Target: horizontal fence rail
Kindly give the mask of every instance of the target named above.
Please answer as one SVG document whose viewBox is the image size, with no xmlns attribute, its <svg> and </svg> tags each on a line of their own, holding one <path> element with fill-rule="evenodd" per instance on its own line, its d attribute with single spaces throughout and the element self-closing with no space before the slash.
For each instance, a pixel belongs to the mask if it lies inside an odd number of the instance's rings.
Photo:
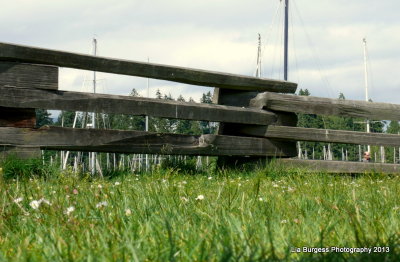
<svg viewBox="0 0 400 262">
<path fill-rule="evenodd" d="M 257 95 L 250 103 L 252 107 L 263 108 L 279 111 L 324 115 L 331 115 L 353 117 L 380 120 L 391 120 L 400 121 L 400 105 L 395 104 L 370 102 L 339 99 L 333 99 L 308 96 L 288 95 L 265 92 Z"/>
<path fill-rule="evenodd" d="M 236 129 L 243 134 L 252 136 L 286 140 L 318 142 L 334 143 L 353 144 L 369 145 L 390 146 L 400 146 L 400 135 L 394 134 L 372 133 L 353 131 L 309 128 L 296 127 L 269 125 L 268 127 L 258 126 L 241 126 Z"/>
<path fill-rule="evenodd" d="M 287 93 L 294 93 L 297 87 L 297 84 L 289 82 L 239 75 L 196 69 L 150 63 L 108 58 L 74 53 L 33 47 L 4 43 L 0 43 L 0 61 L 7 61 L 25 62 L 52 65 L 64 67 L 111 73 L 151 78 L 171 81 L 189 84 L 250 91 L 256 90 L 261 91 L 269 91 Z"/>
<path fill-rule="evenodd" d="M 147 115 L 151 116 L 177 119 L 200 120 L 218 122 L 226 122 L 261 125 L 267 125 L 276 122 L 276 114 L 259 109 L 245 108 L 211 104 L 173 101 L 138 97 L 98 94 L 94 94 L 79 92 L 18 88 L 0 87 L 0 106 L 4 107 L 27 108 L 53 109 L 75 111 L 107 113 L 139 115 Z"/>
<path fill-rule="evenodd" d="M 0 127 L 0 146 L 10 146 L 39 147 L 43 149 L 68 150 L 99 152 L 133 153 L 154 154 L 166 154 L 209 155 L 219 156 L 223 155 L 291 157 L 296 155 L 295 147 L 290 147 L 278 141 L 273 141 L 263 138 L 241 137 L 214 135 L 209 134 L 205 135 L 195 135 L 163 134 L 139 131 L 104 130 L 96 129 L 63 128 L 59 127 L 44 127 L 37 129 L 4 127 Z"/>
<path fill-rule="evenodd" d="M 340 173 L 344 174 L 349 173 L 358 173 L 373 172 L 391 174 L 400 174 L 400 165 L 396 164 L 374 163 L 355 162 L 345 161 L 335 161 L 313 160 L 286 159 L 277 159 L 276 162 L 286 167 L 293 168 L 298 168 L 302 170 L 302 171 L 317 172 Z"/>
</svg>

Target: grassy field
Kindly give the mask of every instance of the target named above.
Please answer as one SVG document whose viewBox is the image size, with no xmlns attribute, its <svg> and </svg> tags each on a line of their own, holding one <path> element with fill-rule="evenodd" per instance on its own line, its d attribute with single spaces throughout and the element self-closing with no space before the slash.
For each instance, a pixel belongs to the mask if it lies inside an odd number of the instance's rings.
<svg viewBox="0 0 400 262">
<path fill-rule="evenodd" d="M 172 169 L 158 170 L 148 174 L 127 174 L 105 179 L 94 179 L 87 175 L 76 175 L 71 172 L 59 172 L 32 162 L 27 169 L 19 168 L 12 164 L 3 164 L 2 178 L 0 182 L 0 261 L 281 261 L 397 261 L 400 254 L 400 178 L 372 174 L 355 177 L 312 173 L 308 174 L 301 170 L 289 170 L 276 166 L 249 172 L 225 171 L 188 175 L 181 171 Z M 352 248 L 371 247 L 386 247 L 382 250 L 373 248 L 372 253 L 342 253 L 334 252 L 296 253 L 296 247 L 330 248 L 335 246 Z"/>
</svg>

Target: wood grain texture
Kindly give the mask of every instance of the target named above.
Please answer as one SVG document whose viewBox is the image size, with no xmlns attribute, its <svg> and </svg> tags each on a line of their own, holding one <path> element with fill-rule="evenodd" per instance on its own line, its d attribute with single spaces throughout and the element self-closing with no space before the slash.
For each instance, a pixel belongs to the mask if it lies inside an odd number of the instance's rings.
<svg viewBox="0 0 400 262">
<path fill-rule="evenodd" d="M 305 171 L 316 172 L 341 173 L 345 174 L 354 173 L 354 174 L 359 173 L 373 172 L 391 174 L 400 174 L 400 165 L 394 164 L 370 163 L 357 162 L 339 161 L 310 160 L 288 159 L 277 159 L 276 162 L 286 167 L 293 168 L 300 168 Z"/>
<path fill-rule="evenodd" d="M 157 99 L 135 97 L 85 93 L 64 91 L 29 89 L 20 89 L 0 87 L 0 106 L 15 107 L 26 107 L 46 109 L 53 109 L 75 111 L 107 113 L 139 115 L 146 115 L 159 117 L 220 122 L 220 121 L 265 125 L 276 122 L 276 116 L 272 113 L 263 110 L 207 104 L 172 101 Z"/>
<path fill-rule="evenodd" d="M 278 80 L 264 79 L 254 77 L 224 73 L 166 65 L 101 57 L 60 51 L 5 43 L 0 43 L 0 60 L 7 61 L 14 61 L 44 64 L 80 69 L 135 76 L 166 80 L 189 84 L 241 90 L 255 90 L 276 92 L 289 93 L 294 93 L 297 87 L 297 84 Z"/>
<path fill-rule="evenodd" d="M 0 145 L 0 161 L 7 158 L 8 157 L 15 157 L 21 159 L 40 158 L 41 156 L 41 152 L 39 147 L 25 146 L 17 146 L 19 147 L 13 146 L 8 146 Z"/>
<path fill-rule="evenodd" d="M 257 137 L 264 137 L 272 139 L 278 139 L 300 141 L 307 141 L 320 142 L 335 143 L 352 144 L 371 145 L 394 146 L 400 146 L 400 135 L 380 133 L 371 133 L 352 131 L 321 129 L 296 127 L 269 125 L 268 127 L 264 126 L 256 126 L 252 126 L 238 127 L 238 131 L 245 135 Z"/>
<path fill-rule="evenodd" d="M 2 61 L 0 64 L 0 86 L 4 87 L 27 88 L 34 88 L 47 89 L 58 90 L 58 67 L 46 65 L 28 64 L 13 62 L 6 62 Z"/>
<path fill-rule="evenodd" d="M 26 127 L 31 128 L 35 127 L 36 123 L 36 116 L 35 109 L 29 108 L 17 108 L 1 107 L 0 105 L 0 127 Z"/>
<path fill-rule="evenodd" d="M 250 103 L 252 107 L 281 111 L 322 115 L 330 115 L 355 117 L 378 120 L 391 120 L 400 121 L 400 105 L 395 104 L 370 102 L 338 99 L 332 99 L 309 96 L 303 96 L 279 94 L 268 92 L 258 94 Z"/>
<path fill-rule="evenodd" d="M 87 151 L 127 153 L 162 154 L 208 155 L 255 156 L 263 156 L 286 157 L 296 155 L 296 150 L 282 146 L 279 142 L 274 142 L 267 139 L 261 138 L 233 137 L 229 136 L 207 135 L 196 136 L 192 135 L 165 134 L 136 131 L 107 130 L 89 129 L 80 129 L 53 127 L 43 127 L 38 129 L 14 128 L 0 127 L 0 145 L 7 146 L 36 146 L 43 149 Z"/>
</svg>

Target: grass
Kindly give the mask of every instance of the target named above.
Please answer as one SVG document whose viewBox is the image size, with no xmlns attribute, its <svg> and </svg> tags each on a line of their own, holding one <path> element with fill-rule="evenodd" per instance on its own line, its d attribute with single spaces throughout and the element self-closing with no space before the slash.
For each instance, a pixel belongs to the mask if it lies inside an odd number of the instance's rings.
<svg viewBox="0 0 400 262">
<path fill-rule="evenodd" d="M 198 175 L 187 175 L 173 169 L 160 169 L 148 174 L 126 174 L 106 179 L 95 179 L 87 175 L 76 175 L 69 171 L 52 173 L 52 168 L 44 166 L 35 169 L 40 175 L 21 172 L 12 177 L 12 163 L 3 166 L 3 177 L 0 183 L 0 261 L 377 261 L 397 261 L 400 254 L 400 205 L 399 201 L 400 181 L 399 177 L 381 176 L 377 174 L 361 175 L 357 177 L 328 175 L 323 173 L 307 173 L 301 170 L 289 170 L 276 166 L 254 171 L 224 171 Z M 390 247 L 390 253 L 359 254 L 355 253 L 293 253 L 292 247 Z"/>
</svg>

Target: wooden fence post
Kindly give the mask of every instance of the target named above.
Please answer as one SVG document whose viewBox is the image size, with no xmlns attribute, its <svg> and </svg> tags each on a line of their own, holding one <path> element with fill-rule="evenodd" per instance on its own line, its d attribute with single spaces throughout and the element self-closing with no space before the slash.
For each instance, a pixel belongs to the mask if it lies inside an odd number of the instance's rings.
<svg viewBox="0 0 400 262">
<path fill-rule="evenodd" d="M 36 88 L 58 90 L 58 68 L 53 66 L 49 66 L 9 62 L 0 62 L 0 87 L 21 88 Z M 22 108 L 0 107 L 0 127 L 34 128 L 36 124 L 36 116 L 35 109 L 31 108 Z M 0 158 L 3 159 L 9 155 L 14 155 L 19 158 L 33 158 L 40 157 L 40 147 L 33 147 L 11 146 L 3 143 L 0 147 Z"/>
<path fill-rule="evenodd" d="M 245 91 L 214 88 L 213 103 L 223 105 L 243 107 L 250 107 L 250 100 L 256 97 L 261 92 L 257 91 Z M 245 164 L 265 165 L 268 160 L 277 156 L 278 152 L 275 154 L 270 154 L 263 157 L 248 157 L 228 156 L 218 157 L 217 165 L 221 168 L 228 167 L 239 167 Z M 267 130 L 268 126 L 266 125 L 250 125 L 231 123 L 220 123 L 218 130 L 218 135 L 241 136 L 253 137 L 255 136 L 246 130 L 255 127 Z M 277 116 L 277 120 L 275 124 L 290 126 L 296 126 L 297 122 L 297 115 L 292 113 L 282 112 L 275 112 Z M 296 156 L 296 146 L 295 142 L 289 141 L 285 142 L 279 141 L 279 146 L 282 151 L 289 152 L 287 156 Z M 274 145 L 274 140 L 270 140 Z"/>
</svg>

